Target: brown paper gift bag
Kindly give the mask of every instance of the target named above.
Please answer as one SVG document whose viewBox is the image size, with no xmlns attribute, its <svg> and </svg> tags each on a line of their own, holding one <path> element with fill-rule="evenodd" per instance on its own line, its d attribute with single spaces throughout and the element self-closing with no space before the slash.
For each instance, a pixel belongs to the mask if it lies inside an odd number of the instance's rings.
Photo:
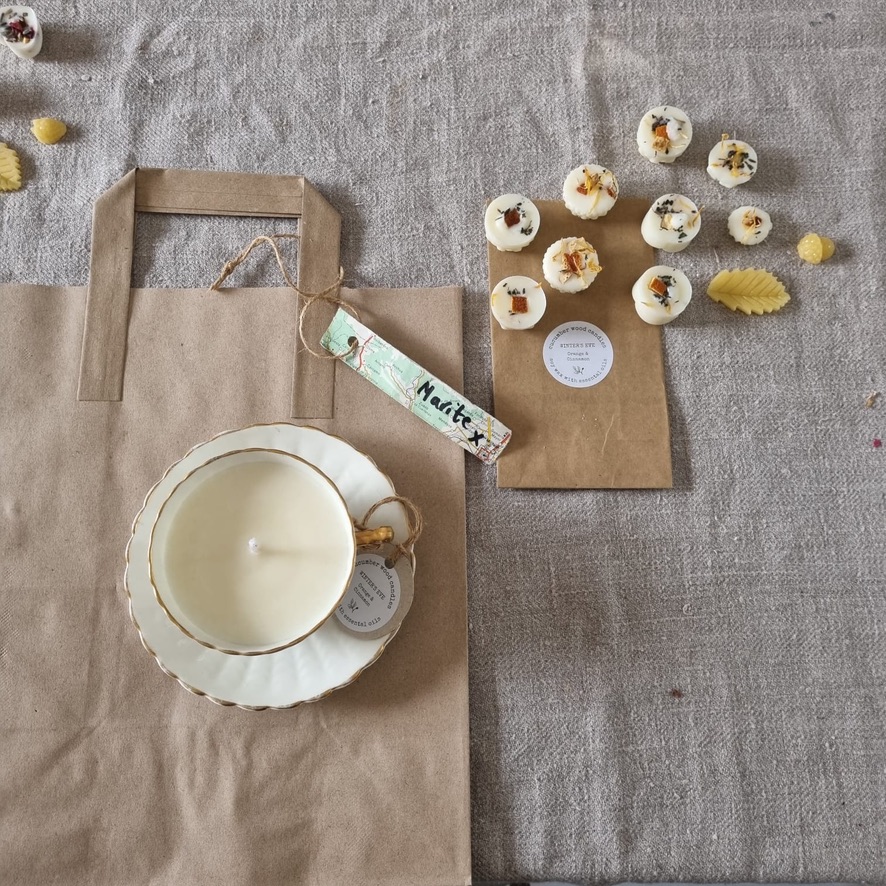
<svg viewBox="0 0 886 886">
<path fill-rule="evenodd" d="M 655 262 L 653 251 L 640 237 L 640 223 L 648 206 L 641 200 L 621 199 L 605 218 L 585 221 L 572 215 L 561 201 L 535 201 L 542 217 L 539 232 L 533 242 L 519 253 L 500 252 L 490 244 L 488 248 L 490 287 L 508 275 L 524 275 L 542 283 L 548 300 L 545 315 L 533 330 L 504 330 L 491 318 L 495 414 L 513 433 L 513 440 L 497 462 L 499 487 L 558 488 L 669 488 L 673 483 L 660 328 L 646 324 L 636 315 L 631 294 L 632 283 Z M 547 336 L 561 324 L 586 320 L 604 331 L 612 342 L 612 369 L 600 384 L 580 389 L 563 385 L 546 370 L 542 354 Z M 542 275 L 542 258 L 547 247 L 562 237 L 583 236 L 597 249 L 603 270 L 587 292 L 567 294 L 551 289 Z"/>
<path fill-rule="evenodd" d="M 338 273 L 339 217 L 303 178 L 144 169 L 130 173 L 96 202 L 89 288 L 0 286 L 0 500 L 0 692 L 4 714 L 0 792 L 0 883 L 128 884 L 166 883 L 460 884 L 469 882 L 468 724 L 463 453 L 344 366 L 299 354 L 293 371 L 297 301 L 291 289 L 226 289 L 223 293 L 129 288 L 134 211 L 300 217 L 300 286 L 320 290 Z M 124 546 L 144 495 L 166 468 L 193 445 L 223 430 L 287 417 L 293 413 L 367 451 L 424 512 L 427 531 L 419 543 L 415 603 L 395 641 L 358 682 L 313 705 L 259 713 L 220 707 L 186 692 L 159 669 L 143 648 L 126 612 L 122 580 Z M 369 325 L 454 386 L 462 381 L 461 290 L 344 290 Z M 317 308 L 312 334 L 329 322 Z"/>
</svg>

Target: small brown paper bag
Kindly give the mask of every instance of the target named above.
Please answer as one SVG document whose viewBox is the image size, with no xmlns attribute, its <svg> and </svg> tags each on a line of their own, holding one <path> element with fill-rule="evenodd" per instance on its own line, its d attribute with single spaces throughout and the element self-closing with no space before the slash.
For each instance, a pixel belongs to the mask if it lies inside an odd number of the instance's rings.
<svg viewBox="0 0 886 886">
<path fill-rule="evenodd" d="M 4 714 L 0 795 L 0 882 L 108 886 L 137 883 L 244 884 L 288 883 L 456 886 L 470 881 L 464 452 L 338 361 L 319 361 L 296 346 L 299 304 L 291 288 L 203 290 L 130 288 L 133 218 L 137 211 L 296 217 L 300 219 L 299 284 L 315 292 L 335 280 L 339 267 L 339 215 L 303 177 L 140 169 L 129 173 L 96 201 L 89 288 L 0 285 L 0 503 L 0 704 Z M 291 710 L 255 712 L 214 705 L 187 692 L 157 666 L 130 621 L 123 584 L 124 552 L 132 522 L 148 490 L 187 449 L 226 429 L 279 421 L 293 414 L 373 455 L 399 491 L 415 500 L 426 529 L 418 545 L 415 602 L 394 643 L 358 681 L 318 701 Z M 369 324 L 454 387 L 462 384 L 461 289 L 341 290 Z M 316 342 L 329 320 L 319 304 L 306 335 Z M 219 270 L 206 267 L 207 286 Z"/>
<path fill-rule="evenodd" d="M 535 201 L 542 217 L 535 241 L 519 253 L 501 252 L 488 244 L 490 289 L 508 275 L 525 275 L 543 284 L 548 306 L 542 319 L 533 330 L 503 330 L 491 316 L 495 416 L 511 429 L 514 437 L 498 461 L 498 487 L 541 488 L 668 488 L 673 485 L 660 327 L 647 325 L 636 315 L 630 289 L 638 277 L 656 261 L 652 250 L 640 237 L 640 223 L 648 206 L 641 200 L 622 200 L 601 220 L 583 220 L 572 215 L 561 201 Z M 548 337 L 559 325 L 584 320 L 603 330 L 612 345 L 611 369 L 598 384 L 582 388 L 569 387 L 554 378 L 545 365 L 543 350 Z M 549 286 L 542 275 L 542 257 L 551 243 L 568 236 L 582 236 L 596 248 L 603 269 L 589 289 L 577 294 L 562 293 Z"/>
</svg>

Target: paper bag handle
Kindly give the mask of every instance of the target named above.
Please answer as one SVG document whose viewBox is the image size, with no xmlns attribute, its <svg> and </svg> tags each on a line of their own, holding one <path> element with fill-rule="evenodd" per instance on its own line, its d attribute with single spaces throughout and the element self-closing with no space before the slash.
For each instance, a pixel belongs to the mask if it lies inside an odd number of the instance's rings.
<svg viewBox="0 0 886 886">
<path fill-rule="evenodd" d="M 298 260 L 298 282 L 305 291 L 320 291 L 336 279 L 340 265 L 340 215 L 304 177 L 183 170 L 140 168 L 132 170 L 95 200 L 93 217 L 92 246 L 77 398 L 82 401 L 118 401 L 122 399 L 130 300 L 135 212 L 301 218 Z M 290 413 L 293 418 L 329 418 L 333 416 L 334 361 L 317 360 L 296 347 L 297 340 L 293 329 L 294 366 Z M 320 305 L 305 318 L 309 340 L 319 340 L 331 319 L 335 306 Z"/>
</svg>

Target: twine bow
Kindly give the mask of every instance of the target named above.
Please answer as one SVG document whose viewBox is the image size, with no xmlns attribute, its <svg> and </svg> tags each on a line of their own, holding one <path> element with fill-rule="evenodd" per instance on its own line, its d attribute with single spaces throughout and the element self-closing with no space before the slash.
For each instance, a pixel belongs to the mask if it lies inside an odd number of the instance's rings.
<svg viewBox="0 0 886 886">
<path fill-rule="evenodd" d="M 406 512 L 407 526 L 407 538 L 395 545 L 395 552 L 387 561 L 388 565 L 395 565 L 402 555 L 411 558 L 414 545 L 421 535 L 424 527 L 422 514 L 413 501 L 397 494 L 379 500 L 369 508 L 361 520 L 354 520 L 355 527 L 359 530 L 369 529 L 368 522 L 377 509 L 389 503 L 400 503 Z"/>
<path fill-rule="evenodd" d="M 273 252 L 282 276 L 288 287 L 301 296 L 303 303 L 298 315 L 298 334 L 304 348 L 311 354 L 320 359 L 337 359 L 350 355 L 358 346 L 357 342 L 352 342 L 347 351 L 337 354 L 315 350 L 307 341 L 304 330 L 305 317 L 309 309 L 318 302 L 340 306 L 360 320 L 360 313 L 352 304 L 338 296 L 344 277 L 344 270 L 340 266 L 338 276 L 335 282 L 319 292 L 309 292 L 300 288 L 290 277 L 276 241 L 282 239 L 299 239 L 298 233 L 284 233 L 258 236 L 240 253 L 224 265 L 218 277 L 209 287 L 211 291 L 219 291 L 222 285 L 233 272 L 243 263 L 254 249 L 263 243 L 269 245 Z"/>
</svg>

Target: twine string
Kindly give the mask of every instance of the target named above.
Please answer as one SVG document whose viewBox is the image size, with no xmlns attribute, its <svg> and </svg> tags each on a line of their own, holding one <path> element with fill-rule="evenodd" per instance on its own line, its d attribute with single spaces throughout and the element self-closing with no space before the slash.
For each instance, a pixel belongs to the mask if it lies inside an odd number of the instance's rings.
<svg viewBox="0 0 886 886">
<path fill-rule="evenodd" d="M 285 239 L 296 240 L 300 238 L 299 233 L 281 233 L 270 235 L 261 235 L 257 237 L 242 250 L 237 256 L 225 263 L 220 274 L 210 287 L 211 291 L 218 291 L 227 278 L 245 261 L 254 249 L 262 243 L 266 243 L 271 246 L 283 278 L 289 287 L 298 291 L 298 287 L 293 282 L 289 276 L 285 263 L 275 240 Z"/>
<path fill-rule="evenodd" d="M 228 278 L 248 257 L 256 247 L 266 244 L 271 248 L 282 276 L 287 285 L 302 298 L 302 305 L 299 311 L 297 328 L 300 341 L 305 349 L 317 359 L 338 359 L 348 356 L 354 352 L 358 346 L 357 340 L 351 342 L 347 350 L 336 354 L 330 352 L 315 350 L 307 340 L 304 327 L 307 314 L 310 308 L 319 302 L 341 307 L 360 320 L 360 313 L 354 306 L 339 295 L 344 276 L 344 270 L 340 266 L 337 280 L 319 292 L 309 292 L 302 289 L 292 281 L 277 243 L 281 239 L 299 239 L 298 233 L 282 233 L 270 235 L 261 235 L 257 237 L 232 259 L 225 263 L 219 275 L 210 287 L 210 291 L 219 291 L 222 285 Z"/>
<path fill-rule="evenodd" d="M 379 500 L 369 508 L 361 520 L 353 522 L 358 530 L 364 530 L 368 528 L 368 522 L 376 510 L 389 503 L 398 503 L 406 510 L 407 528 L 407 536 L 403 541 L 395 545 L 395 552 L 388 560 L 389 565 L 394 565 L 403 555 L 411 558 L 413 547 L 421 535 L 424 527 L 424 521 L 421 513 L 416 504 L 406 497 L 398 495 L 393 495 Z"/>
</svg>

